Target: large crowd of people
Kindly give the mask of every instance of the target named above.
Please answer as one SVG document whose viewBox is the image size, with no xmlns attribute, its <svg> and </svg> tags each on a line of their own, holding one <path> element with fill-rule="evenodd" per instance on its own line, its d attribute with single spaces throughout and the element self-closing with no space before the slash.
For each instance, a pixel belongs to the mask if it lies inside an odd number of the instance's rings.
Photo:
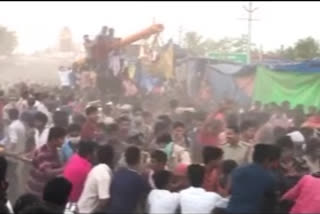
<svg viewBox="0 0 320 214">
<path fill-rule="evenodd" d="M 144 99 L 138 104 L 92 102 L 85 106 L 82 99 L 76 99 L 77 91 L 70 90 L 66 97 L 65 90 L 58 91 L 55 95 L 42 91 L 38 92 L 29 86 L 23 85 L 16 86 L 21 95 L 17 98 L 7 92 L 1 92 L 1 131 L 2 155 L 0 159 L 0 181 L 1 213 L 62 213 L 66 212 L 81 213 L 148 213 L 152 214 L 165 213 L 226 213 L 230 214 L 243 213 L 320 213 L 318 196 L 320 181 L 320 140 L 318 135 L 319 121 L 319 113 L 315 107 L 306 108 L 300 105 L 292 109 L 289 103 L 263 105 L 256 101 L 249 110 L 241 110 L 230 100 L 221 103 L 219 107 L 209 112 L 200 111 L 196 106 L 183 107 L 177 99 L 168 100 L 167 105 L 150 107 Z"/>
<path fill-rule="evenodd" d="M 166 95 L 162 93 L 145 94 L 136 86 L 134 90 L 126 84 L 128 93 L 115 93 L 121 82 L 115 80 L 119 66 L 111 64 L 112 58 L 104 45 L 114 34 L 114 30 L 104 27 L 101 32 L 94 41 L 101 44 L 91 53 L 92 43 L 88 35 L 84 36 L 88 68 L 94 68 L 94 72 L 83 72 L 83 82 L 78 84 L 76 75 L 69 77 L 77 68 L 76 64 L 70 68 L 60 67 L 61 87 L 52 88 L 41 85 L 18 84 L 11 88 L 0 92 L 0 136 L 1 140 L 0 157 L 0 213 L 28 214 L 35 213 L 115 213 L 184 214 L 196 213 L 221 214 L 264 213 L 320 213 L 319 196 L 320 188 L 320 112 L 318 108 L 300 105 L 292 106 L 286 101 L 280 104 L 272 103 L 264 105 L 257 101 L 249 108 L 245 109 L 228 99 L 215 106 L 203 105 L 202 101 L 168 92 L 178 90 L 167 85 Z M 119 56 L 116 50 L 112 50 L 113 57 Z M 98 91 L 92 81 L 98 81 Z M 91 73 L 97 76 L 91 79 Z M 92 58 L 92 54 L 99 54 Z"/>
</svg>

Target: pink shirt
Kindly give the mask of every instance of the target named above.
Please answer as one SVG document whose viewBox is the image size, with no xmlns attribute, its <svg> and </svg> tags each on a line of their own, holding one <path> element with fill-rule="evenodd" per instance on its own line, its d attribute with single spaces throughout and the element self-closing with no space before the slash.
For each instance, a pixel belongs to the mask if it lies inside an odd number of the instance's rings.
<svg viewBox="0 0 320 214">
<path fill-rule="evenodd" d="M 87 160 L 83 158 L 77 154 L 74 154 L 70 159 L 66 165 L 63 173 L 64 177 L 72 183 L 72 191 L 70 195 L 69 200 L 72 202 L 77 202 L 82 192 L 87 176 L 90 171 L 92 167 L 92 164 Z"/>
<path fill-rule="evenodd" d="M 320 213 L 320 178 L 317 178 L 311 175 L 305 175 L 298 183 L 298 184 L 291 189 L 284 195 L 282 199 L 292 200 L 296 201 L 290 212 L 291 214 L 312 213 Z"/>
</svg>

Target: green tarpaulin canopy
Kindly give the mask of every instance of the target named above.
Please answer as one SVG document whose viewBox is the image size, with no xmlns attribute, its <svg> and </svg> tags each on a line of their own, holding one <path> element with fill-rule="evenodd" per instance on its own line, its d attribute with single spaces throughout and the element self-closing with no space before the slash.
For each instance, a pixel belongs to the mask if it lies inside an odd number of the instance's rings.
<svg viewBox="0 0 320 214">
<path fill-rule="evenodd" d="M 280 71 L 274 71 L 264 67 L 260 66 L 257 69 L 255 82 L 253 99 L 257 101 L 261 101 L 263 103 L 267 103 L 274 102 L 280 104 L 284 101 L 289 101 L 292 107 L 302 103 L 305 107 L 313 106 L 320 107 L 320 73 L 312 73 L 292 72 L 288 71 L 284 72 Z"/>
</svg>

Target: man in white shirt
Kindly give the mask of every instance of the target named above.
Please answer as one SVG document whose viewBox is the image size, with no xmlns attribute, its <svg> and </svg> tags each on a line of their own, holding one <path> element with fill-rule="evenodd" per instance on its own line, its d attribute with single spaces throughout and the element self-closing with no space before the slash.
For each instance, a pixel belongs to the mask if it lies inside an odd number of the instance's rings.
<svg viewBox="0 0 320 214">
<path fill-rule="evenodd" d="M 65 66 L 60 66 L 59 69 L 58 73 L 59 75 L 61 87 L 69 87 L 71 86 L 70 73 L 73 71 L 69 69 L 64 67 Z"/>
<path fill-rule="evenodd" d="M 14 108 L 9 110 L 9 117 L 11 121 L 11 122 L 8 128 L 7 138 L 6 145 L 6 151 L 7 151 L 14 154 L 19 154 L 25 152 L 26 136 L 26 128 L 24 124 L 20 119 L 19 121 L 19 112 L 18 110 Z"/>
<path fill-rule="evenodd" d="M 153 178 L 155 185 L 157 189 L 154 189 L 149 193 L 147 201 L 148 208 L 149 212 L 147 213 L 152 214 L 171 214 L 175 213 L 178 208 L 179 204 L 179 194 L 177 193 L 172 193 L 168 191 L 169 185 L 172 175 L 170 171 L 164 170 L 163 170 L 156 172 L 153 176 Z"/>
<path fill-rule="evenodd" d="M 112 169 L 111 171 L 113 161 L 114 153 L 113 148 L 108 145 L 101 145 L 97 150 L 97 156 L 99 164 L 94 167 L 90 172 L 87 177 L 83 191 L 78 202 L 78 213 L 92 213 L 102 211 L 107 204 L 110 197 L 110 186 L 112 178 Z"/>
<path fill-rule="evenodd" d="M 19 119 L 19 111 L 14 108 L 8 111 L 10 120 L 11 122 L 8 128 L 7 132 L 6 143 L 5 141 L 6 152 L 7 152 L 13 155 L 19 155 L 25 152 L 26 146 L 27 135 L 26 134 L 26 127 L 24 123 Z M 14 158 L 8 158 L 9 167 L 8 168 L 8 177 L 10 177 L 12 183 L 17 185 L 10 185 L 8 190 L 9 196 L 11 201 L 15 201 L 19 195 L 23 193 L 23 181 L 22 176 L 16 176 L 22 174 L 23 162 L 19 161 Z"/>
<path fill-rule="evenodd" d="M 46 127 L 48 120 L 47 116 L 43 113 L 41 112 L 37 112 L 34 117 L 35 135 L 34 134 L 35 145 L 37 149 L 41 147 L 43 145 L 47 143 L 48 139 L 49 132 L 50 128 Z"/>
<path fill-rule="evenodd" d="M 202 188 L 203 180 L 204 182 L 205 168 L 198 164 L 193 164 L 188 167 L 188 177 L 191 187 L 181 191 L 180 194 L 180 203 L 181 213 L 184 214 L 199 213 L 206 214 L 210 214 L 217 205 L 220 200 L 222 200 L 222 197 L 216 193 L 212 192 L 207 192 Z"/>
</svg>

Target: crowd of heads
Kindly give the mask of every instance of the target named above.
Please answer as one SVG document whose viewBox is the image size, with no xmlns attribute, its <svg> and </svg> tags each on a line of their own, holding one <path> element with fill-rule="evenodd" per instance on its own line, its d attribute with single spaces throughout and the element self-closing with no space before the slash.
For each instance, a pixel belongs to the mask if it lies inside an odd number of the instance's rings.
<svg viewBox="0 0 320 214">
<path fill-rule="evenodd" d="M 103 103 L 87 105 L 80 97 L 75 90 L 48 89 L 39 93 L 31 88 L 27 90 L 23 90 L 18 99 L 10 99 L 3 94 L 6 99 L 1 99 L 3 111 L 1 120 L 3 124 L 1 136 L 6 137 L 6 130 L 15 121 L 20 121 L 27 131 L 25 144 L 32 145 L 25 148 L 25 153 L 31 153 L 42 148 L 37 146 L 35 139 L 36 133 L 42 133 L 48 128 L 47 138 L 41 146 L 45 145 L 53 149 L 65 151 L 65 147 L 70 143 L 71 153 L 62 153 L 62 159 L 63 165 L 67 164 L 72 155 L 76 154 L 88 161 L 94 166 L 98 164 L 105 164 L 115 171 L 125 167 L 136 170 L 142 173 L 147 169 L 153 172 L 152 177 L 154 188 L 162 190 L 164 189 L 177 192 L 190 187 L 200 188 L 206 185 L 208 171 L 219 168 L 217 176 L 221 195 L 230 197 L 231 191 L 229 181 L 234 170 L 247 164 L 253 163 L 258 164 L 269 170 L 278 172 L 283 176 L 301 176 L 317 172 L 320 168 L 317 164 L 320 159 L 320 142 L 318 134 L 318 127 L 311 126 L 308 122 L 310 119 L 319 117 L 319 111 L 313 106 L 307 108 L 299 104 L 293 108 L 288 101 L 279 105 L 272 103 L 264 105 L 259 102 L 255 102 L 252 107 L 245 110 L 228 100 L 214 110 L 200 109 L 189 101 L 180 102 L 176 99 L 159 98 L 159 100 L 166 99 L 166 106 L 150 107 L 145 99 L 139 99 L 139 106 L 134 101 L 130 104 L 122 103 Z M 15 213 L 22 213 L 21 210 L 37 212 L 56 207 L 62 209 L 67 205 L 72 188 L 72 184 L 66 178 L 57 177 L 47 182 L 40 198 L 30 194 L 24 194 L 17 200 L 13 209 Z M 0 177 L 1 199 L 5 199 L 8 186 L 6 175 L 7 161 L 1 156 L 0 161 Z M 104 26 L 101 33 L 113 35 L 114 31 Z M 234 154 L 231 148 L 236 148 L 238 153 Z M 181 105 L 188 102 L 189 106 L 185 107 Z M 84 40 L 89 40 L 88 36 L 84 36 Z"/>
</svg>

